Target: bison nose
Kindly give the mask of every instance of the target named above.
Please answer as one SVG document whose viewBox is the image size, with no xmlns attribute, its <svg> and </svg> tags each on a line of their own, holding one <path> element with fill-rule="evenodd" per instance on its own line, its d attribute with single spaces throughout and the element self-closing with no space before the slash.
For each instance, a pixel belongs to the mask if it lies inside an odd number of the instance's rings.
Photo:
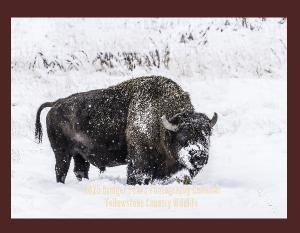
<svg viewBox="0 0 300 233">
<path fill-rule="evenodd" d="M 196 167 L 205 165 L 206 163 L 207 165 L 208 159 L 208 155 L 204 154 L 196 154 L 196 156 L 195 154 L 191 160 L 192 164 L 194 164 Z"/>
</svg>

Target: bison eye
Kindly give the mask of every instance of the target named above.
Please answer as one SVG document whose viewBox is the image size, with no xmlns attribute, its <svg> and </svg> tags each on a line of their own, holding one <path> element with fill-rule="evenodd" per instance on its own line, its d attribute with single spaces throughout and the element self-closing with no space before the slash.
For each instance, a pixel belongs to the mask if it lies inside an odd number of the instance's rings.
<svg viewBox="0 0 300 233">
<path fill-rule="evenodd" d="M 179 136 L 178 140 L 180 145 L 184 147 L 188 145 L 188 138 L 186 136 L 180 135 L 182 136 Z"/>
<path fill-rule="evenodd" d="M 207 136 L 205 135 L 200 135 L 200 137 L 199 138 L 201 142 L 202 140 L 202 142 L 206 141 Z"/>
</svg>

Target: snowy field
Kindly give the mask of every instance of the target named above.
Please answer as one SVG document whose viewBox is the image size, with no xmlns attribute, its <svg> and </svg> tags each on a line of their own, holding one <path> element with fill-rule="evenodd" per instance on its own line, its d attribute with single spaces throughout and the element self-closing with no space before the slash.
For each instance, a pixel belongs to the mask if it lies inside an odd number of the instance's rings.
<svg viewBox="0 0 300 233">
<path fill-rule="evenodd" d="M 11 218 L 120 218 L 287 218 L 287 21 L 279 18 L 273 19 L 145 19 L 12 19 L 11 108 Z M 211 140 L 210 156 L 208 163 L 193 181 L 193 185 L 189 186 L 174 183 L 166 186 L 158 185 L 127 187 L 126 182 L 126 166 L 108 168 L 105 173 L 99 174 L 97 168 L 91 167 L 89 180 L 78 182 L 73 172 L 73 161 L 64 185 L 56 183 L 54 170 L 55 158 L 46 135 L 45 120 L 48 109 L 43 110 L 41 117 L 44 134 L 43 144 L 37 144 L 34 138 L 34 126 L 36 111 L 42 103 L 64 97 L 76 92 L 104 88 L 130 78 L 143 75 L 162 75 L 174 80 L 190 93 L 192 101 L 197 111 L 205 113 L 211 118 L 214 111 L 220 115 Z"/>
</svg>

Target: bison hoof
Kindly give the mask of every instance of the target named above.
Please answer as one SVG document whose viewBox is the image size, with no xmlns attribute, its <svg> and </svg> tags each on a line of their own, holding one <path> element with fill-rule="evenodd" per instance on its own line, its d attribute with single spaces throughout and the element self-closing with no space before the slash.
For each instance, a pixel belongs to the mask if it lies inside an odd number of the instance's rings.
<svg viewBox="0 0 300 233">
<path fill-rule="evenodd" d="M 64 184 L 65 183 L 66 175 L 61 175 L 63 176 L 57 176 L 56 181 L 57 179 L 57 183 L 63 183 Z"/>
<path fill-rule="evenodd" d="M 149 178 L 141 179 L 137 179 L 134 177 L 129 177 L 127 180 L 127 184 L 130 185 L 149 185 L 151 183 L 151 179 Z"/>
<path fill-rule="evenodd" d="M 100 167 L 99 169 L 101 174 L 102 173 L 106 170 L 106 167 Z"/>
<path fill-rule="evenodd" d="M 86 172 L 78 171 L 76 172 L 74 172 L 78 181 L 82 181 L 82 178 L 84 178 L 88 179 L 88 174 Z"/>
</svg>

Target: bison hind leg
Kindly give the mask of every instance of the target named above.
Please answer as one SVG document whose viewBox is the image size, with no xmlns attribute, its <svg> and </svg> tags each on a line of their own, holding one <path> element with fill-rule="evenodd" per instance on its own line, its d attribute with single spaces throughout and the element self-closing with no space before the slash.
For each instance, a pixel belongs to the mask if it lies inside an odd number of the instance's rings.
<svg viewBox="0 0 300 233">
<path fill-rule="evenodd" d="M 56 179 L 58 183 L 65 183 L 65 181 L 69 168 L 71 160 L 71 156 L 67 153 L 55 151 L 56 163 L 55 165 Z"/>
<path fill-rule="evenodd" d="M 80 181 L 82 180 L 82 178 L 89 179 L 88 174 L 90 166 L 90 163 L 83 158 L 79 153 L 75 153 L 77 154 L 73 155 L 74 163 L 74 173 L 79 182 Z"/>
</svg>

